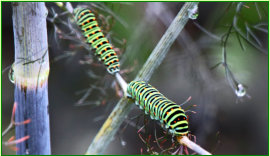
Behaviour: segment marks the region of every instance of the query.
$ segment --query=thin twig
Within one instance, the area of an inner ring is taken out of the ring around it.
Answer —
[[[135,79],[140,80],[149,81],[155,69],[159,66],[169,50],[173,42],[175,41],[179,34],[186,24],[188,20],[188,10],[193,8],[196,5],[198,5],[198,2],[187,2],[182,8],[177,15],[155,48],[142,68]],[[130,111],[133,105],[133,103],[124,97],[118,102],[118,103],[113,110],[95,137],[93,141],[87,150],[86,154],[100,154],[106,149],[109,144],[113,139],[120,126]]]
[[[191,149],[197,153],[201,155],[212,155],[212,154],[205,150],[201,147],[195,143],[193,142],[189,139],[187,138],[189,137],[184,136],[183,137],[179,137],[177,138],[178,142],[186,146]]]
[[[127,95],[127,91],[126,93],[127,87],[127,83],[118,72],[117,74],[116,72],[115,76],[124,93],[125,97]]]
[[[8,127],[3,131],[5,132],[2,132],[2,137],[6,135],[14,126],[15,125],[11,122]]]

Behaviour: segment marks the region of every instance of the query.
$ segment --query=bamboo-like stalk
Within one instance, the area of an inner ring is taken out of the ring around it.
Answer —
[[[140,80],[149,81],[155,69],[159,66],[169,50],[170,47],[186,24],[189,18],[187,13],[196,6],[198,5],[198,2],[186,2],[175,18],[159,42],[140,71],[135,79],[136,80]],[[130,111],[133,105],[133,103],[124,97],[120,99],[120,100],[111,113],[95,137],[93,141],[87,150],[86,154],[102,154],[106,149],[109,144],[113,139],[120,126],[125,119],[125,118]]]
[[[48,83],[47,83],[49,72],[49,58],[48,54],[47,31],[46,19],[47,15],[47,10],[44,2],[12,2],[13,12],[13,24],[15,48],[15,61],[13,66],[15,87],[15,101],[18,105],[15,112],[15,122],[21,122],[30,118],[31,123],[16,126],[15,131],[17,140],[18,139],[28,136],[26,140],[17,144],[18,149],[17,154],[23,155],[27,154],[34,155],[45,155],[51,154],[50,139],[49,117],[48,110]]]

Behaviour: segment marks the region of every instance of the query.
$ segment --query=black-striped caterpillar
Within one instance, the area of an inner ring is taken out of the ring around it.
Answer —
[[[80,8],[76,8],[75,10],[74,8],[75,19],[77,23],[77,24],[81,29],[83,32],[85,38],[86,36],[86,42],[88,43],[96,50],[95,53],[104,64],[107,68],[107,70],[110,74],[114,74],[118,72],[119,72],[120,68],[119,60],[115,52],[109,42],[104,36],[104,35],[99,27],[94,14],[88,9]]]
[[[159,120],[160,121],[162,126],[168,129],[171,134],[178,136],[182,136],[187,134],[188,132],[188,123],[187,118],[184,111],[180,106],[168,99],[156,89],[149,84],[145,82],[141,81],[133,81],[128,84],[127,91],[128,95],[128,97],[134,99],[136,104],[139,105],[140,109],[144,109],[146,114],[150,115],[151,119]]]

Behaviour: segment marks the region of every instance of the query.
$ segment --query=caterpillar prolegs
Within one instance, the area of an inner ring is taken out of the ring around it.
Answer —
[[[149,114],[152,119],[159,120],[164,127],[168,129],[171,134],[178,136],[182,136],[187,134],[188,132],[188,123],[187,118],[184,111],[180,106],[168,99],[155,88],[145,82],[141,81],[133,81],[128,84],[127,90],[128,96],[128,97],[134,99],[136,104],[139,105],[140,109],[144,110],[146,114]]]
[[[107,69],[107,70],[110,74],[114,74],[120,71],[120,65],[119,60],[115,52],[107,39],[104,35],[99,27],[94,14],[88,9],[80,8],[76,8],[75,10],[74,8],[75,19],[77,23],[77,24],[81,29],[83,33],[84,37],[86,37],[86,42],[88,43],[96,50],[95,53],[99,58],[99,60],[103,62]]]

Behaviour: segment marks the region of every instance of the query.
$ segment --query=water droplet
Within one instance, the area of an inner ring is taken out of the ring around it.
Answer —
[[[10,82],[14,84],[15,79],[14,76],[14,65],[13,63],[9,71],[8,75]]]
[[[199,15],[198,12],[198,7],[196,4],[192,9],[188,9],[188,17],[193,20],[197,19],[198,15]]]
[[[238,84],[236,91],[235,89],[235,94],[239,97],[244,97],[246,95],[246,91],[243,85],[242,84]]]
[[[127,141],[121,140],[121,144],[122,146],[126,146],[127,143],[125,142]]]

